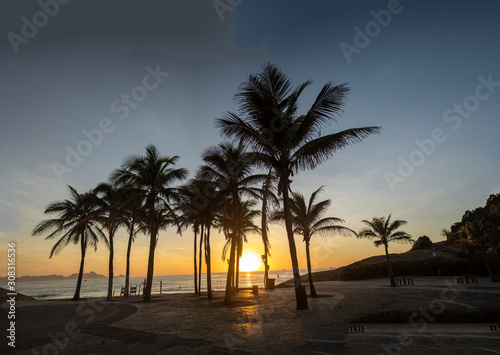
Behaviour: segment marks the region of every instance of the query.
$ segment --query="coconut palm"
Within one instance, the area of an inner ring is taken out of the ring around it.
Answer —
[[[391,223],[391,214],[387,217],[373,218],[372,221],[363,220],[362,222],[368,227],[358,233],[358,237],[361,238],[376,239],[374,243],[376,247],[383,245],[385,249],[390,279],[391,286],[396,286],[396,284],[388,251],[388,245],[390,242],[413,243],[414,241],[409,234],[403,231],[399,231],[397,230],[408,222],[401,220],[396,220]]]
[[[223,249],[222,260],[225,262],[228,248],[230,249],[230,253],[228,271],[226,283],[226,292],[224,300],[225,304],[231,304],[231,290],[232,282],[235,278],[235,257],[237,245],[246,242],[248,233],[261,233],[260,228],[253,223],[253,219],[260,215],[260,211],[252,209],[257,203],[253,200],[239,201],[235,204],[233,200],[223,206],[225,208],[216,214],[216,225],[226,236],[226,243]]]
[[[489,263],[486,257],[485,252],[489,247],[492,247],[492,245],[490,237],[491,229],[488,225],[483,216],[483,218],[472,220],[474,221],[468,221],[465,226],[465,230],[467,235],[467,239],[474,245],[478,246],[482,256],[484,262],[490,277],[493,282],[497,281],[495,276]]]
[[[53,245],[49,258],[57,254],[67,245],[71,243],[76,244],[80,243],[81,259],[77,284],[73,300],[79,300],[84,268],[84,263],[87,247],[94,247],[95,251],[100,238],[107,246],[108,243],[104,234],[100,228],[100,220],[99,205],[95,196],[90,192],[79,194],[76,189],[68,185],[70,198],[62,201],[51,202],[44,211],[45,214],[57,214],[58,218],[44,220],[37,225],[32,232],[33,236],[42,234],[52,230],[54,231],[44,239],[51,239],[62,234],[62,237]]]
[[[206,196],[206,202],[202,208],[201,206],[196,210],[197,216],[197,220],[200,224],[201,227],[200,238],[202,245],[200,245],[200,252],[203,245],[205,252],[206,271],[207,281],[207,296],[210,301],[212,298],[211,269],[211,258],[210,235],[211,228],[213,227],[215,214],[219,209],[223,200],[222,201],[223,194],[216,194],[214,195]],[[201,180],[197,175],[194,180],[194,184],[199,191],[207,191],[212,188],[214,188],[214,182]],[[200,281],[201,279],[201,267],[200,269]],[[200,257],[200,264],[201,262],[201,255]]]
[[[132,155],[126,158],[120,169],[116,169],[110,176],[110,180],[114,183],[132,185],[144,201],[144,211],[147,216],[146,229],[150,236],[150,243],[147,276],[144,292],[144,301],[150,301],[154,267],[154,259],[155,249],[158,237],[159,226],[156,224],[162,220],[158,218],[165,215],[156,212],[165,208],[173,214],[173,207],[169,204],[176,199],[176,195],[177,189],[171,186],[174,182],[184,179],[187,175],[187,170],[183,168],[175,169],[173,167],[177,162],[179,158],[178,156],[171,157],[161,156],[157,149],[153,144],[146,147],[146,155],[142,156],[136,155]]]
[[[142,211],[143,202],[140,197],[140,195],[133,187],[127,186],[123,186],[122,190],[124,194],[125,202],[123,206],[124,222],[129,234],[128,238],[126,258],[125,292],[125,297],[128,297],[130,287],[130,259],[132,244],[135,240],[138,233],[140,224],[144,221],[145,217]]]
[[[200,221],[199,214],[193,212],[197,211],[197,209],[193,208],[192,202],[196,194],[196,190],[192,181],[179,189],[179,195],[182,201],[179,206],[180,214],[180,223],[177,232],[182,235],[182,232],[191,225],[194,236],[194,285],[195,295],[199,294],[198,280],[197,253],[197,237],[200,232]]]
[[[311,107],[305,114],[298,115],[298,101],[303,91],[312,81],[308,81],[293,89],[289,79],[280,69],[271,64],[265,64],[259,74],[250,76],[241,86],[235,97],[239,105],[239,114],[229,112],[222,118],[217,120],[216,124],[221,130],[223,136],[242,141],[253,151],[254,159],[259,166],[273,170],[274,175],[279,178],[278,191],[282,195],[285,214],[285,222],[293,270],[297,305],[297,309],[308,309],[307,297],[301,284],[296,249],[293,236],[292,217],[290,211],[289,191],[291,182],[290,178],[300,170],[313,169],[330,158],[337,151],[347,146],[361,141],[368,136],[380,132],[380,127],[354,128],[322,136],[321,129],[324,124],[336,120],[336,115],[341,112],[345,96],[349,89],[345,84],[335,85],[330,82],[324,85]]]
[[[230,200],[233,206],[238,206],[240,201],[240,195],[244,194],[253,196],[257,195],[251,187],[251,186],[266,180],[266,175],[252,175],[252,155],[246,152],[243,142],[239,142],[236,146],[226,142],[218,145],[207,148],[202,154],[202,158],[205,164],[198,170],[197,177],[203,181],[215,183],[215,188],[211,189],[209,194],[226,200],[226,205]],[[230,239],[235,243],[234,248],[231,245],[230,262],[235,261],[233,251],[237,246],[237,237]],[[231,288],[226,286],[226,292],[225,303],[231,303]],[[234,267],[229,269],[227,285],[230,285],[229,281],[233,280],[234,274]],[[207,202],[214,197],[208,196],[204,196]],[[204,188],[203,191],[208,191]]]
[[[470,239],[468,237],[465,226],[460,226],[458,230],[454,233],[452,235],[453,244],[458,245],[462,247],[467,251],[469,259],[471,260],[474,268],[474,272],[475,276],[479,277],[480,275],[479,269],[476,261],[475,252],[478,248],[476,243]]]
[[[309,284],[312,297],[318,297],[312,279],[310,252],[310,243],[312,236],[317,234],[325,236],[333,235],[352,236],[357,236],[356,232],[346,227],[337,225],[339,223],[344,223],[344,220],[336,217],[331,217],[321,218],[331,204],[331,199],[316,202],[317,195],[324,190],[322,186],[311,194],[308,203],[302,194],[298,193],[294,193],[291,205],[292,210],[294,233],[302,235],[306,246],[306,252]],[[275,219],[284,220],[284,214],[282,210],[279,214],[275,215]]]
[[[113,279],[114,244],[114,236],[118,228],[126,222],[126,217],[123,211],[124,204],[127,202],[125,193],[117,187],[106,182],[102,182],[92,191],[99,199],[99,211],[101,215],[103,227],[105,227],[108,233],[109,250],[108,281],[108,286],[107,301],[112,301]]]
[[[269,230],[268,225],[268,215],[270,211],[269,206],[279,207],[279,201],[277,197],[273,191],[274,187],[272,182],[274,178],[270,170],[266,179],[263,184],[260,195],[262,200],[261,215],[261,231],[262,239],[264,247],[264,254],[262,255],[265,269],[264,276],[264,284],[267,289],[267,285],[269,266],[268,259],[271,255],[270,252],[271,246],[269,240],[268,234]]]

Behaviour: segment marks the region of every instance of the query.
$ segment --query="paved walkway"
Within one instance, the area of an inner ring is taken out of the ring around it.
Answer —
[[[110,302],[30,301],[18,302],[17,349],[31,354],[35,351],[62,354],[126,354],[130,353],[151,354],[420,354],[500,354],[500,332],[490,331],[486,324],[434,324],[432,309],[436,312],[453,309],[458,312],[492,309],[500,310],[500,285],[481,278],[478,285],[457,285],[453,278],[417,277],[413,286],[389,287],[387,279],[342,282],[338,281],[315,283],[320,298],[309,298],[309,311],[295,311],[294,290],[289,288],[270,291],[260,290],[258,295],[242,291],[236,298],[233,306],[223,306],[223,293],[216,293],[213,301],[192,295],[155,296],[151,302],[145,303],[138,297]],[[348,333],[353,321],[370,314],[389,311],[417,313],[411,320],[401,324],[364,324],[364,333]],[[77,334],[69,336],[68,325],[70,330]]]

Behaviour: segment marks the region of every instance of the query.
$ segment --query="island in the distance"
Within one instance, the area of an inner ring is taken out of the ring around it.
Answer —
[[[41,276],[23,276],[16,278],[16,282],[29,282],[48,281],[71,280],[76,280],[78,277],[78,273],[75,273],[69,276],[55,275],[56,274]],[[98,279],[107,278],[107,276],[100,274],[98,274],[93,271],[83,274],[83,280],[90,279]],[[0,283],[7,283],[8,281],[7,277],[0,277]],[[124,275],[119,275],[118,277],[124,277]]]

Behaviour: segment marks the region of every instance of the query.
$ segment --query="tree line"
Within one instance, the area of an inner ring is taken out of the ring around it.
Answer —
[[[493,282],[500,282],[500,193],[489,195],[485,206],[466,211],[459,222],[455,222],[449,229],[443,229],[441,235],[446,239],[447,243],[461,246],[467,253],[472,263],[476,277],[480,274],[475,254],[480,254],[481,259],[485,266],[489,276]]]

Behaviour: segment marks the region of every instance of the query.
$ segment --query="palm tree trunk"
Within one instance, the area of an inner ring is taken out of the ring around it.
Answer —
[[[199,295],[201,295],[201,291],[202,271],[202,253],[203,247],[204,231],[204,227],[202,224],[201,229],[199,245],[199,268],[198,287]]]
[[[132,242],[133,237],[134,225],[134,220],[131,225],[127,249],[126,268],[125,289],[125,297],[127,298],[129,294],[129,283],[130,263],[130,258]]]
[[[153,279],[154,261],[154,256],[156,244],[157,232],[155,220],[155,201],[153,197],[149,202],[150,223],[150,245],[148,263],[147,276],[146,281],[146,285],[144,285],[144,293],[143,299],[146,303],[151,300],[152,283]],[[151,192],[153,195],[154,197],[154,192]]]
[[[396,286],[396,284],[392,268],[392,263],[391,265],[390,257],[388,251],[388,247],[387,243],[384,243],[385,250],[387,261],[389,273],[390,281],[391,288]]]
[[[268,247],[269,241],[267,231],[267,203],[269,188],[271,170],[268,174],[268,178],[264,186],[262,206],[261,219],[261,226],[262,238],[264,246],[264,264],[265,268],[264,277],[264,286],[267,290],[268,270],[269,272],[268,261],[268,256],[269,252]]]
[[[237,242],[236,259],[235,281],[235,284],[236,292],[239,292],[239,267],[241,251],[242,246],[240,241],[238,240]]]
[[[85,236],[84,238],[83,232],[80,237],[81,241],[81,260],[77,284],[74,296],[72,300],[76,301],[80,299],[80,293],[83,275],[84,267],[84,262],[86,251]]]
[[[156,242],[156,231],[152,231],[154,232],[151,234],[150,243],[149,256],[148,263],[148,267],[147,274],[146,283],[144,291],[144,296],[143,300],[147,302],[151,300],[152,285],[154,268],[154,258]]]
[[[110,250],[109,259],[109,269],[108,282],[108,286],[107,301],[111,301],[112,299],[113,279],[113,268],[114,248],[113,240],[114,238],[114,231],[110,231],[109,236],[109,246]]]
[[[310,255],[309,240],[306,240],[306,253],[307,259],[308,275],[310,290],[311,296],[313,297],[317,297],[317,293],[316,293],[314,285],[312,279],[312,274],[311,269],[312,271],[311,264]]]
[[[199,292],[198,291],[198,284],[197,275],[198,277],[197,268],[197,234],[195,230],[194,237],[194,288],[196,296]]]
[[[224,304],[226,305],[230,305],[232,301],[232,281],[234,272],[235,264],[235,260],[234,260],[236,245],[235,239],[235,235],[232,236],[231,244],[231,248],[229,262],[227,277],[226,283],[226,287],[224,300]]]
[[[264,265],[265,269],[264,276],[264,285],[267,290],[268,271],[269,273],[268,260],[268,245],[267,224],[267,218],[266,214],[267,206],[267,202],[264,198],[262,210],[261,225],[262,237],[264,245]]]
[[[281,177],[281,179],[285,179],[286,182],[280,181],[282,190],[284,211],[285,213],[285,223],[289,245],[290,252],[294,279],[296,300],[297,306],[297,310],[308,309],[308,305],[307,296],[305,290],[301,284],[296,248],[293,233],[292,224],[292,220],[290,204],[288,192],[289,185],[288,180],[288,175]]]
[[[209,300],[213,299],[212,298],[211,274],[211,261],[210,238],[210,227],[208,226],[206,227],[205,248],[205,256],[207,268],[207,295]]]

